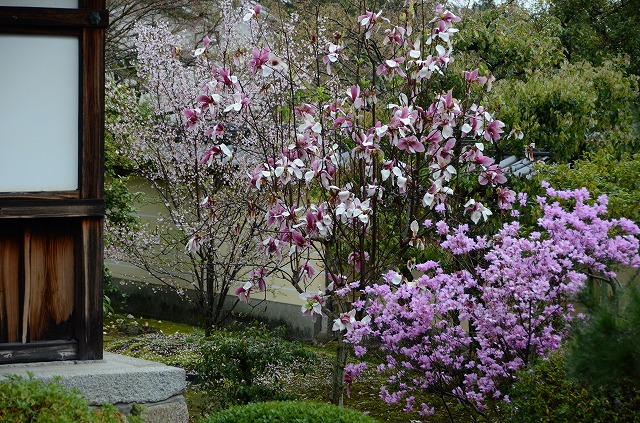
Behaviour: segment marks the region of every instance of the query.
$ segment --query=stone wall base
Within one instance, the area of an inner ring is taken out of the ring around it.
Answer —
[[[141,416],[146,423],[188,423],[187,407],[182,394],[186,386],[185,370],[158,363],[105,352],[103,360],[13,364],[0,365],[0,378],[7,374],[15,374],[27,377],[28,372],[33,373],[34,378],[49,382],[59,376],[59,383],[69,389],[77,388],[80,393],[94,408],[106,402],[113,404],[123,412],[130,413],[134,404],[143,408]]]

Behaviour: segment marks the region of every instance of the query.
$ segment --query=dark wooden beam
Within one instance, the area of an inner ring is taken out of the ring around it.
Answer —
[[[84,27],[101,28],[106,28],[108,25],[108,11],[103,9],[73,9],[51,8],[15,7],[0,7],[0,26],[13,27],[62,27],[66,28],[73,27],[80,28]]]
[[[0,364],[14,363],[56,361],[73,360],[78,359],[78,342],[74,340],[63,340],[61,341],[43,341],[35,343],[0,343]]]
[[[80,198],[102,198],[104,185],[104,108],[105,70],[104,57],[105,31],[101,29],[86,28],[83,32],[81,41],[82,45],[81,70],[80,71],[82,88],[81,107],[81,124],[80,174]]]
[[[0,198],[0,219],[50,218],[65,217],[102,217],[106,213],[103,199],[72,199],[56,201],[45,201],[29,200],[25,201],[13,200],[4,200]]]

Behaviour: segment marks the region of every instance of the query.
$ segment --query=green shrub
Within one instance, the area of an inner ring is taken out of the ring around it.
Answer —
[[[306,423],[376,423],[375,419],[357,411],[329,404],[321,403],[294,401],[284,401],[280,402],[273,402],[253,403],[242,406],[236,406],[216,413],[203,420],[204,423],[243,423],[250,422],[273,423],[285,423],[289,422]]]
[[[281,371],[287,367],[295,371],[305,371],[315,354],[306,350],[301,343],[288,341],[280,337],[285,331],[279,329],[273,330],[263,325],[252,325],[239,330],[218,329],[201,343],[202,359],[198,368],[199,380],[202,387],[211,400],[210,404],[212,409],[221,409],[231,405],[244,404],[254,401],[261,401],[293,399],[291,395],[284,392],[282,375],[290,374],[290,371]]]
[[[637,115],[634,106],[638,100],[638,83],[636,77],[626,75],[618,62],[606,62],[602,67],[595,67],[587,62],[565,64],[562,68],[554,71],[539,70],[531,74],[527,80],[507,79],[496,82],[486,105],[496,112],[496,118],[504,122],[509,131],[522,131],[524,138],[504,136],[496,145],[500,153],[521,155],[526,145],[534,143],[536,148],[550,151],[552,162],[569,162],[580,158],[588,151],[598,152],[604,146],[613,146],[618,152],[636,152],[638,147],[637,129],[636,125]]]
[[[547,422],[552,423],[573,422],[634,422],[640,414],[640,392],[626,381],[621,381],[614,387],[605,388],[601,387],[593,388],[574,382],[568,377],[565,367],[565,355],[561,352],[556,352],[547,360],[541,360],[531,368],[519,373],[519,380],[515,383],[510,392],[511,403],[502,417],[504,422],[515,423]]]
[[[89,410],[89,403],[78,394],[77,390],[72,391],[68,390],[58,383],[54,382],[46,383],[36,379],[30,374],[28,379],[15,375],[6,375],[6,380],[0,381],[0,421],[5,422],[25,423],[29,422],[48,423],[92,423],[96,422],[109,423],[121,423],[129,421],[139,422],[139,418],[133,417],[129,420],[112,405],[106,404],[102,409]]]
[[[566,358],[568,372],[571,378],[591,387],[615,390],[625,378],[630,385],[640,392],[640,288],[630,282],[626,287],[626,295],[619,295],[599,305],[588,319],[575,325]]]

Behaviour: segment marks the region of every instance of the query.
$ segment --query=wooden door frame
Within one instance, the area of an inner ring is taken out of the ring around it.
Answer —
[[[104,153],[104,106],[105,64],[104,60],[105,32],[108,22],[105,0],[79,0],[79,7],[74,9],[24,7],[0,7],[0,34],[69,35],[79,37],[79,65],[77,70],[80,76],[79,109],[78,189],[71,191],[43,192],[16,192],[0,193],[0,224],[7,224],[16,219],[65,219],[73,222],[76,239],[75,252],[75,293],[73,323],[75,330],[74,340],[46,341],[23,344],[11,343],[0,344],[0,363],[34,361],[69,360],[88,360],[103,359],[102,323],[103,291]]]

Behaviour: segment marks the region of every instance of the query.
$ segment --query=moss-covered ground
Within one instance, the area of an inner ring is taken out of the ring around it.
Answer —
[[[168,365],[184,368],[187,373],[188,386],[185,396],[189,410],[191,422],[197,422],[206,412],[207,399],[199,388],[197,382],[197,364],[201,357],[199,340],[204,336],[204,331],[200,328],[174,322],[123,315],[112,314],[105,317],[104,328],[104,344],[107,351],[164,363]],[[328,402],[331,388],[331,371],[335,353],[335,342],[330,342],[323,345],[309,345],[305,347],[316,353],[317,359],[312,371],[303,374],[281,368],[279,376],[284,383],[285,389],[301,400]],[[344,397],[344,406],[368,413],[382,422],[420,422],[422,418],[416,413],[405,413],[401,404],[386,404],[379,397],[379,389],[385,379],[375,371],[375,362],[366,372],[352,384],[350,397]],[[439,422],[450,421],[443,408],[436,415],[429,418],[428,422]],[[467,421],[461,414],[459,421]],[[455,406],[450,411],[455,414]],[[439,401],[432,397],[430,401]]]

